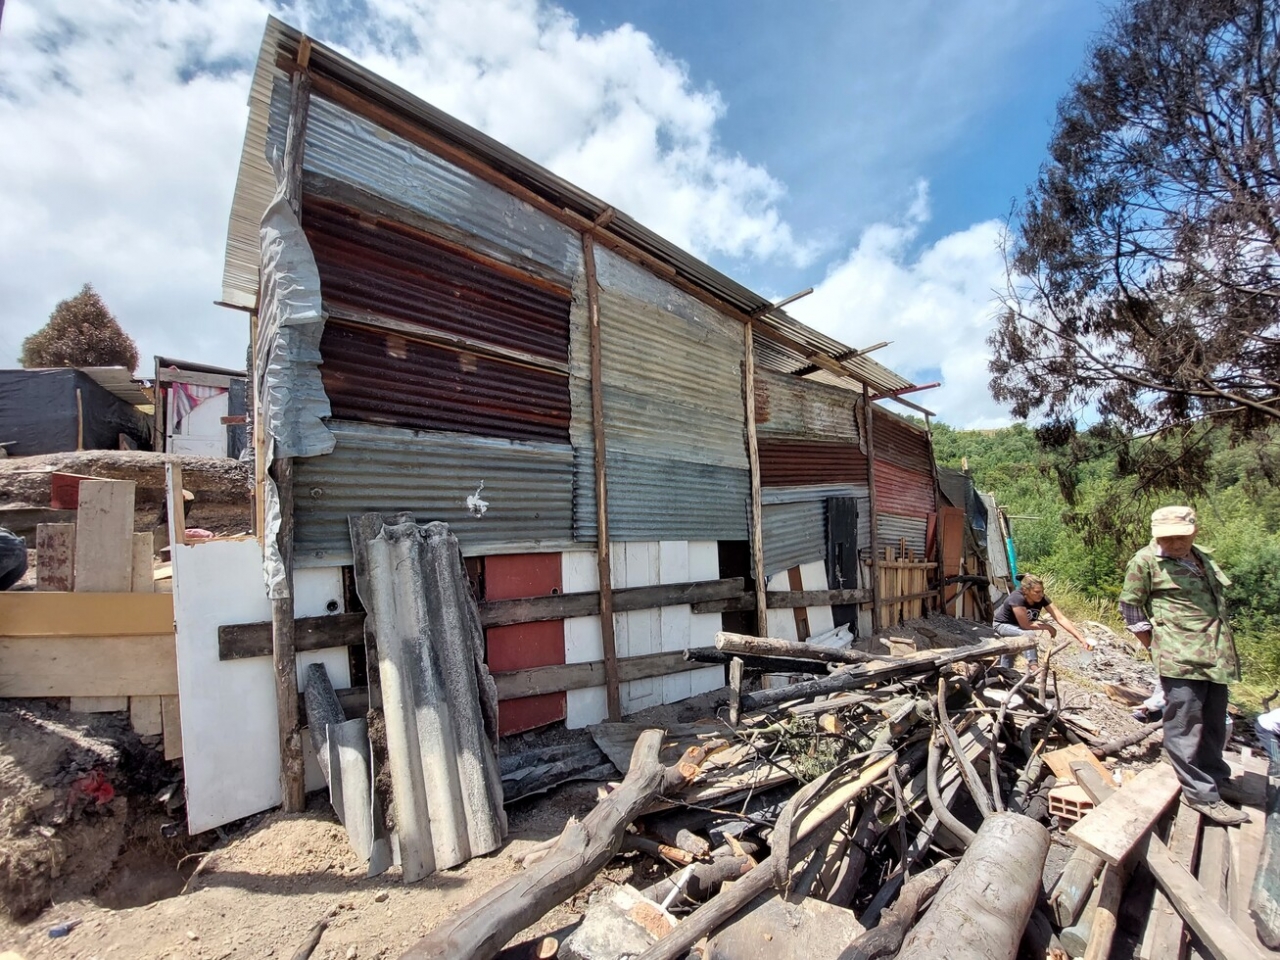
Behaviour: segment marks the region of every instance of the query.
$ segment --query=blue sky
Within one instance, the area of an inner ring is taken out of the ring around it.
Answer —
[[[92,281],[148,359],[154,353],[240,366],[248,333],[243,315],[212,307],[220,292],[222,248],[244,127],[250,72],[269,10],[600,196],[763,294],[780,297],[812,284],[818,292],[789,308],[797,317],[855,346],[891,339],[878,358],[920,382],[942,378],[944,386],[917,398],[957,426],[990,426],[1007,420],[986,394],[986,334],[991,325],[992,290],[1003,282],[999,224],[1037,172],[1056,106],[1106,13],[1102,4],[1061,0],[874,0],[783,5],[759,0],[544,2],[533,0],[180,0],[142,4],[133,0],[7,0],[0,28],[0,332],[0,362],[8,363],[57,302]]]

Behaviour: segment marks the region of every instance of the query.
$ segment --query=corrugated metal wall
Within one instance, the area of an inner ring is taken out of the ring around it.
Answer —
[[[762,509],[762,530],[766,576],[772,576],[798,564],[826,559],[826,507],[825,500],[765,504]]]
[[[927,521],[921,518],[899,516],[881,512],[877,517],[877,536],[881,554],[886,547],[892,547],[896,556],[900,543],[905,540],[906,548],[914,551],[918,560],[925,560]]]
[[[443,232],[467,239],[468,246],[518,265],[531,261],[544,266],[566,280],[576,275],[581,259],[581,242],[578,234],[515,197],[377,125],[319,96],[313,96],[308,118],[303,170],[356,186],[372,194],[393,200],[439,222]],[[281,97],[278,84],[272,107],[272,130],[283,130],[289,100],[287,85]]]
[[[874,452],[876,460],[883,460],[909,470],[932,475],[932,455],[928,435],[923,428],[917,428],[906,421],[873,405]]]
[[[420,429],[452,431],[525,440],[568,443],[570,411],[567,378],[563,375],[452,350],[410,339],[397,332],[342,324],[331,319],[327,324],[321,342],[321,375],[335,418]]]
[[[875,488],[877,513],[890,513],[923,518],[936,510],[934,482],[931,474],[921,473],[876,458],[874,464]]]
[[[560,550],[571,544],[572,526],[573,449],[567,444],[530,443],[457,434],[421,432],[336,421],[330,424],[338,444],[330,455],[295,460],[295,561],[301,566],[329,566],[352,562],[347,518],[350,513],[413,511],[421,523],[438,519],[449,523],[466,554]],[[482,518],[473,515],[465,501],[484,482],[478,496],[489,504]]]
[[[866,486],[868,481],[868,459],[855,444],[847,443],[826,443],[810,441],[762,440],[758,442],[762,486],[792,486],[804,484],[834,483]]]
[[[600,286],[601,350],[611,540],[693,540],[748,539],[749,472],[747,463],[741,373],[744,344],[741,323],[723,316],[607,250],[596,249],[597,273]],[[570,385],[573,413],[571,430],[576,458],[574,497],[576,538],[587,542],[597,539],[590,406],[589,351],[584,289],[579,279],[571,316]]]
[[[796,377],[772,372],[757,366],[755,376],[756,428],[759,439],[772,438],[809,439],[829,442],[839,440],[857,444],[861,438],[857,410],[858,396],[853,392]]]

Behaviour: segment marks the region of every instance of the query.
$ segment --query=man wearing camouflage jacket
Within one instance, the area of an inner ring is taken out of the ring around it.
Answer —
[[[1175,506],[1158,509],[1152,516],[1152,541],[1130,559],[1119,599],[1121,612],[1131,632],[1153,655],[1166,700],[1163,731],[1165,749],[1182,785],[1184,802],[1218,824],[1233,825],[1248,822],[1249,816],[1222,801],[1221,790],[1232,774],[1224,758],[1229,683],[1240,680],[1237,656],[1228,620],[1224,593],[1230,582],[1205,549],[1195,546],[1196,518],[1191,507]]]

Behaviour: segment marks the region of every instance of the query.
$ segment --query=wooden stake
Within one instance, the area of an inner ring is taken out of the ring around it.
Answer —
[[[766,577],[763,548],[762,525],[762,503],[759,456],[756,426],[754,364],[754,339],[752,326],[748,323],[744,328],[744,397],[751,489],[752,555],[755,586],[758,636],[765,637],[769,634],[767,624]]]
[[[77,451],[84,451],[84,424],[82,394],[82,390],[77,387],[76,392],[77,422]]]
[[[590,361],[597,517],[597,552],[600,600],[600,620],[606,676],[607,709],[610,721],[621,720],[620,691],[613,610],[608,514],[605,425],[604,421],[599,298],[592,233],[584,232],[582,238],[588,303],[590,342]]]
[[[874,458],[873,413],[869,387],[863,384],[863,403],[865,418],[865,443],[868,462],[868,480],[870,523],[870,545],[872,598],[873,630],[879,631],[883,625],[883,613],[880,606],[883,587],[880,581],[878,534],[877,530],[878,522],[877,502],[874,472]]]

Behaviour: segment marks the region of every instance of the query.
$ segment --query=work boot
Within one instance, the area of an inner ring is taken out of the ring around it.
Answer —
[[[1190,801],[1184,797],[1184,801],[1191,809],[1195,810],[1215,823],[1224,826],[1236,826],[1251,822],[1250,816],[1242,811],[1238,810],[1221,800],[1210,803]]]

